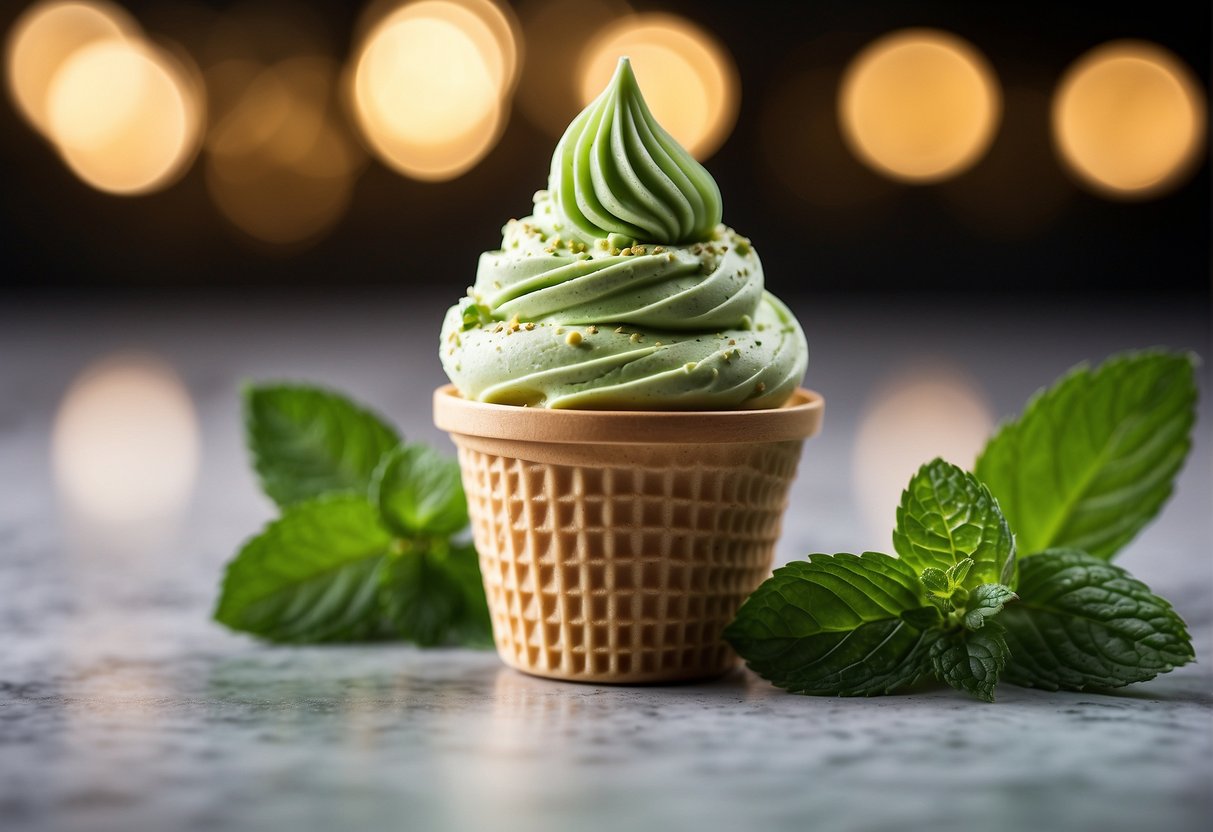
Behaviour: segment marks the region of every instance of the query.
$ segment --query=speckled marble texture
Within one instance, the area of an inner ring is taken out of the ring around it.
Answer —
[[[712,684],[638,688],[576,686],[529,678],[504,668],[490,652],[420,651],[400,645],[278,649],[227,633],[207,620],[221,567],[234,548],[272,514],[248,474],[240,443],[236,390],[244,378],[288,377],[321,380],[350,391],[396,418],[410,437],[446,443],[428,421],[429,391],[442,380],[433,352],[444,299],[385,298],[350,302],[116,301],[59,308],[51,302],[0,310],[0,828],[18,830],[477,829],[516,830],[700,829],[1200,830],[1213,814],[1213,675],[1210,417],[1206,406],[1180,490],[1163,516],[1119,560],[1174,603],[1192,626],[1201,663],[1115,694],[1047,694],[1003,686],[993,707],[933,686],[873,700],[816,699],[786,695],[741,670]],[[1081,358],[1100,358],[1118,348],[1170,342],[1209,354],[1207,310],[1189,305],[1085,306],[1077,322],[1072,307],[1031,305],[991,314],[978,298],[969,305],[853,302],[796,303],[812,348],[809,382],[828,397],[826,429],[807,449],[778,557],[786,561],[808,552],[888,547],[859,511],[852,462],[857,425],[872,390],[915,361],[941,357],[971,377],[998,414],[1014,412],[1032,390]],[[179,369],[199,410],[203,455],[192,499],[173,524],[118,535],[83,524],[58,497],[50,465],[50,427],[63,390],[92,357],[123,347],[154,351]]]

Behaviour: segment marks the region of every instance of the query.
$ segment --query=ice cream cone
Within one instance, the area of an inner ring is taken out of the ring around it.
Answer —
[[[435,423],[450,433],[457,447],[498,653],[506,663],[527,673],[565,680],[606,683],[649,683],[711,677],[734,667],[737,658],[720,636],[741,603],[770,573],[774,548],[804,440],[819,431],[825,402],[819,394],[800,388],[783,407],[767,410],[675,412],[556,410],[488,404],[466,400],[449,384],[434,392]]]

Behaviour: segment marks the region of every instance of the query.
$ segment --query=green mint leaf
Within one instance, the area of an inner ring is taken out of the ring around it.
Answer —
[[[965,577],[965,587],[1001,581],[1006,563],[1014,557],[1014,542],[1006,520],[989,490],[971,474],[939,458],[921,467],[903,494],[893,538],[895,549],[903,560],[919,573],[929,567],[948,570],[966,558],[971,558],[975,564]]]
[[[946,616],[955,611],[956,606],[950,598],[945,595],[928,594],[928,602],[935,607],[942,615]]]
[[[974,559],[966,557],[947,570],[946,575],[949,582],[955,586],[963,586],[965,581],[974,565]]]
[[[1110,688],[1147,680],[1194,660],[1194,653],[1187,627],[1168,602],[1153,594],[1146,585],[1132,578],[1124,569],[1077,550],[1050,550],[1022,561],[1019,592],[1022,600],[1008,607],[998,619],[1005,626],[1012,656],[1006,671],[1007,680],[1020,685],[1054,690],[1061,689]]]
[[[1080,548],[1099,558],[1110,559],[1154,517],[1168,498],[1189,450],[1197,394],[1191,355],[1153,351],[1116,355],[1094,370],[1081,364],[1050,388],[1034,395],[1021,417],[1002,426],[977,461],[976,474],[995,494],[1017,536],[1020,551],[1032,555],[1051,548]]]
[[[447,537],[468,525],[468,511],[458,462],[423,444],[402,444],[385,455],[373,476],[370,499],[379,507],[384,521],[396,534],[408,537],[421,535]]]
[[[753,670],[776,685],[793,692],[822,695],[882,695],[913,682],[928,670],[928,651],[936,632],[920,630],[901,617],[904,613],[924,607],[927,603],[915,571],[897,558],[870,552],[864,554],[812,555],[808,560],[781,567],[747,599],[723,635]]]
[[[930,657],[933,666],[940,679],[956,689],[967,692],[987,702],[994,702],[993,691],[1006,664],[1010,653],[1002,628],[997,622],[989,621],[978,631],[961,630],[941,635],[931,646]]]
[[[1018,566],[1019,554],[1015,542],[1014,535],[1012,538],[1012,552],[1004,564],[1003,569],[999,577],[999,583],[1011,587],[1017,585],[1018,581]]]
[[[333,492],[367,493],[372,475],[382,455],[400,443],[396,431],[375,415],[336,393],[312,387],[284,385],[252,385],[245,390],[245,422],[247,443],[264,491],[280,506],[286,506]]]
[[[1005,605],[1019,597],[1009,587],[999,584],[983,584],[975,588],[971,594],[966,609],[964,623],[967,628],[973,630],[979,629],[985,624],[985,620],[1000,613]]]
[[[461,615],[457,623],[457,630],[460,640],[465,646],[492,647],[494,642],[490,615],[479,565],[478,553],[470,542],[452,546],[446,561],[448,569],[460,585],[463,593],[463,606]]]
[[[363,496],[336,495],[287,507],[281,518],[269,524],[262,533],[248,541],[228,566],[214,618],[226,626],[274,641],[293,642],[315,642],[365,639],[378,633],[377,595],[379,574],[391,540],[377,520],[377,512]]]
[[[382,571],[381,606],[386,624],[392,632],[421,646],[452,644],[484,645],[491,642],[491,630],[474,549],[468,546],[460,546],[447,550],[445,544],[430,543],[402,543]]]
[[[927,630],[940,627],[944,624],[944,617],[938,607],[932,606],[925,606],[918,608],[904,611],[899,615],[902,619],[918,630]]]
[[[951,588],[951,584],[947,575],[943,570],[933,567],[926,567],[921,574],[920,579],[925,587],[932,592],[945,594],[949,592]]]
[[[422,546],[392,556],[383,572],[383,582],[380,596],[386,625],[397,635],[421,646],[433,646],[455,642],[453,632],[460,615],[463,597],[460,585],[438,561],[434,554]]]

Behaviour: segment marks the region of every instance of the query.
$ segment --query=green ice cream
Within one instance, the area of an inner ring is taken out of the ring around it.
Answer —
[[[809,358],[804,335],[788,308],[764,289],[761,263],[749,240],[720,224],[722,209],[719,191],[711,175],[654,121],[626,57],[605,91],[574,120],[555,149],[547,191],[537,192],[531,217],[507,222],[501,249],[482,254],[474,287],[444,318],[440,358],[449,377],[465,398],[487,402],[555,408],[646,410],[710,410],[768,408],[782,405],[801,381]]]

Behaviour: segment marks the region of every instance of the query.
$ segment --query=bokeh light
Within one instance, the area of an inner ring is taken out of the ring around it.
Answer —
[[[348,210],[357,174],[366,158],[337,115],[338,66],[333,60],[318,56],[304,56],[284,60],[267,67],[235,59],[210,68],[207,79],[218,89],[239,88],[211,129],[207,141],[206,183],[215,204],[229,221],[253,239],[273,246],[296,246],[316,240],[333,227]]]
[[[647,13],[624,17],[606,27],[588,46],[580,70],[582,106],[587,104],[599,95],[608,83],[621,56],[630,58],[645,98],[657,121],[694,156],[701,160],[711,156],[730,134],[736,120],[739,103],[739,83],[733,58],[713,35],[682,17],[663,13]]]
[[[512,88],[517,66],[517,47],[513,24],[495,25],[476,11],[491,8],[501,13],[496,5],[438,0],[422,0],[404,5],[375,24],[355,56],[352,83],[352,102],[356,120],[373,152],[391,168],[416,179],[438,181],[456,177],[476,165],[495,145],[505,124],[506,97]]]
[[[74,53],[91,44],[109,40],[121,41],[139,36],[139,27],[122,8],[109,3],[92,0],[73,0],[69,2],[40,2],[29,7],[14,23],[7,37],[6,56],[6,74],[9,91],[19,111],[39,132],[46,134],[48,130],[48,95],[53,79],[64,64]]]
[[[894,509],[899,503],[901,493],[918,467],[937,456],[965,468],[971,467],[994,426],[993,411],[976,383],[953,364],[925,360],[892,374],[873,391],[862,413],[854,451],[854,496],[859,506],[871,546],[889,546],[889,534],[895,522]]]
[[[402,0],[372,0],[359,16],[355,30],[355,42],[363,43],[378,29],[387,24],[411,18],[435,18],[451,22],[472,40],[483,57],[502,96],[510,95],[517,83],[524,65],[523,50],[525,42],[520,24],[509,4],[495,0],[410,0],[402,4]]]
[[[987,149],[998,125],[1000,114],[1000,93],[995,75],[983,56],[969,43],[949,33],[927,29],[909,29],[889,34],[875,41],[854,58],[844,75],[839,96],[839,116],[843,133],[854,153],[869,166],[895,179],[918,183],[934,182],[957,174],[974,164]]]
[[[197,473],[199,450],[197,416],[188,391],[172,368],[154,357],[142,355],[119,355],[102,359],[87,368],[71,385],[60,404],[53,432],[53,459],[57,485],[70,508],[91,520],[115,525],[154,520],[182,509],[188,499]]]
[[[196,73],[181,58],[147,41],[135,21],[117,5],[91,1],[36,3],[19,18],[8,36],[7,83],[16,105],[32,126],[54,145],[69,168],[87,184],[109,193],[135,195],[167,187],[185,172],[198,149],[205,109]]]
[[[577,68],[587,47],[601,28],[633,11],[623,0],[528,0],[518,7],[525,43],[542,45],[527,54],[517,93],[517,105],[529,121],[554,138],[559,137],[584,105]]]
[[[122,194],[138,194],[161,188],[176,180],[187,169],[199,145],[202,123],[202,105],[199,92],[167,53],[135,40],[106,40],[88,45],[74,53],[55,75],[47,95],[49,132],[66,163],[81,179],[100,190]]]
[[[1199,85],[1189,69],[1172,53],[1156,45],[1139,41],[1117,41],[1100,46],[1080,58],[1065,74],[1055,95],[1053,109],[1054,141],[1063,160],[1081,182],[1102,194],[1124,198],[1152,197],[1176,185],[1191,170],[1202,149],[1205,129],[1205,105]]]
[[[522,54],[523,44],[519,23],[509,7],[489,0],[446,0],[464,9],[462,28],[476,41],[480,53],[485,56],[496,81],[500,95],[506,97],[512,93],[518,81],[523,58]]]

